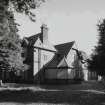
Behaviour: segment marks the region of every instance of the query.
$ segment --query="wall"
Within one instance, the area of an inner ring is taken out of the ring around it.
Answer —
[[[48,48],[45,48],[43,44],[39,38],[37,40],[36,43],[34,44],[35,47],[37,47],[37,48],[34,48],[34,64],[33,64],[33,67],[34,69],[33,69],[33,74],[35,76],[37,73],[40,72],[40,71],[46,63],[47,64],[53,57],[55,53],[54,52],[50,52],[51,51],[43,50],[43,49],[40,49],[40,48],[44,48],[44,49],[51,49],[49,45]],[[53,46],[51,46],[52,48]],[[39,48],[38,48],[39,47]]]
[[[69,67],[74,68],[73,62],[74,63],[75,56],[77,56],[77,55],[76,51],[72,49],[73,48],[77,49],[75,44],[74,44],[70,51],[67,56],[67,58],[66,56],[67,62],[69,66]],[[73,79],[76,75],[75,71],[76,73],[75,69],[68,69],[68,77],[69,79]]]
[[[57,71],[59,70],[55,69],[46,69],[45,72],[45,78],[48,79],[57,79]]]
[[[68,79],[68,69],[58,69],[57,72],[57,79]]]

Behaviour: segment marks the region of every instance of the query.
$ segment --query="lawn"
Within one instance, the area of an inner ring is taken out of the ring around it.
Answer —
[[[77,84],[63,85],[53,85],[39,86],[41,87],[30,85],[18,85],[15,87],[11,85],[10,84],[8,88],[0,88],[0,105],[105,105],[105,98],[104,85],[101,83],[94,82],[90,83]]]

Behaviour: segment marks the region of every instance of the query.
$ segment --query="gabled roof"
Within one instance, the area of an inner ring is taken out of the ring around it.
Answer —
[[[59,62],[60,63],[56,66],[59,67],[68,67],[68,64],[65,57]]]
[[[49,68],[50,67],[57,67],[59,63],[60,63],[62,59],[66,57],[71,49],[75,42],[76,41],[72,41],[72,42],[65,43],[63,44],[55,45],[55,47],[57,50],[57,54],[55,54],[55,55],[50,62],[45,65],[45,67]]]
[[[43,37],[42,33],[38,33],[38,34],[28,37],[25,37],[25,38],[28,42],[28,44],[26,45],[30,46],[34,46],[34,45],[38,39],[43,43]],[[53,46],[52,45],[49,41],[47,41],[47,45],[43,44],[43,47],[40,47],[50,51],[57,52],[55,47]],[[37,47],[37,46],[36,45],[36,47]]]
[[[28,37],[27,36],[27,40],[29,41],[29,46],[33,46],[38,38],[40,38],[40,39],[43,43],[42,34],[43,33],[39,33],[32,36]]]
[[[65,58],[72,47],[74,45],[75,41],[73,41],[71,42],[65,43],[57,45],[55,45],[56,50],[57,48],[58,53],[62,55],[64,57],[65,55]]]

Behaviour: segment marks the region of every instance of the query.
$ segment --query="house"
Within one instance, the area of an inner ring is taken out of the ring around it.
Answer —
[[[52,60],[45,65],[45,79],[49,81],[49,82],[53,81],[51,82],[55,81],[53,82],[58,81],[65,82],[66,79],[66,82],[74,79],[83,79],[82,65],[80,60],[79,59],[79,58],[76,47],[74,40],[73,42],[65,43],[57,45],[55,47],[57,50],[57,52],[52,59]]]
[[[11,80],[12,79],[14,83],[14,79],[15,80],[18,82],[35,83],[66,83],[64,82],[68,83],[77,80],[82,80],[86,81],[91,80],[97,80],[98,78],[98,74],[97,76],[96,72],[92,72],[87,69],[87,61],[86,61],[88,58],[85,52],[78,50],[77,46],[75,41],[64,43],[56,45],[53,45],[49,42],[48,37],[48,29],[47,25],[43,24],[41,27],[41,32],[35,35],[28,37],[23,38],[22,44],[23,50],[22,56],[24,59],[24,63],[29,65],[29,69],[25,71],[19,71],[15,73],[13,72],[10,73],[6,72],[7,73],[2,72],[2,80],[6,81],[10,80],[9,83]]]
[[[25,59],[24,63],[27,63],[30,67],[30,69],[25,72],[23,77],[25,81],[34,81],[40,82],[51,81],[55,82],[54,81],[62,80],[61,81],[77,79],[83,79],[83,74],[84,76],[82,69],[82,64],[81,62],[79,53],[76,46],[76,42],[74,41],[66,43],[55,45],[53,45],[49,42],[48,37],[48,28],[44,23],[41,27],[41,32],[35,35],[29,37],[25,37],[23,40],[22,47],[23,45],[23,54]]]

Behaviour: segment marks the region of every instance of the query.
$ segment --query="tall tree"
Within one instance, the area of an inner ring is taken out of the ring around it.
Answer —
[[[8,17],[7,13],[8,15],[8,10],[11,9],[16,11],[17,12],[27,14],[25,15],[29,16],[29,17],[33,22],[34,20],[35,15],[31,12],[31,9],[34,9],[40,5],[40,3],[46,1],[44,0],[0,0],[0,36],[5,36],[3,35],[5,34],[6,36],[9,32],[8,21],[7,15]],[[2,37],[0,37],[1,40]]]
[[[88,68],[93,71],[95,71],[99,74],[101,75],[105,75],[105,19],[101,22],[99,22],[98,26],[97,24],[98,28],[99,37],[98,41],[97,46],[96,46],[94,51],[92,55],[91,56],[91,60],[88,61],[89,65]]]
[[[23,64],[23,58],[21,56],[22,49],[21,46],[21,41],[18,34],[17,35],[18,28],[17,30],[17,26],[15,22],[13,12],[10,10],[13,10],[17,12],[26,14],[33,22],[34,20],[34,16],[35,16],[31,11],[31,9],[35,9],[36,7],[40,5],[41,2],[44,2],[44,0],[0,0],[0,71],[5,70],[23,70],[27,68],[27,66]]]
[[[22,51],[21,43],[21,39],[20,39],[18,34],[17,33],[18,30],[16,24],[14,20],[14,16],[12,12],[8,12],[8,22],[10,31],[7,36],[3,36],[3,37],[0,42],[0,69],[3,70],[15,71],[20,70],[26,70],[24,69],[28,66],[27,65],[23,64],[23,59],[21,55]]]

